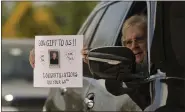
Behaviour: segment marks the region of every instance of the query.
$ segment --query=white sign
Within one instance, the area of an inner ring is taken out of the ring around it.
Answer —
[[[83,75],[83,62],[82,58],[81,51],[83,47],[83,35],[59,35],[55,36],[36,36],[35,39],[35,58],[34,79],[34,87],[82,87],[83,83],[83,79],[82,81]]]

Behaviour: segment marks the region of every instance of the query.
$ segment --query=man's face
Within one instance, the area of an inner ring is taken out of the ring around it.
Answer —
[[[126,32],[126,36],[125,38],[124,45],[128,48],[132,50],[135,55],[136,59],[136,63],[140,63],[144,60],[144,56],[145,57],[147,53],[146,46],[147,41],[146,40],[146,32],[141,28],[137,26],[131,26],[133,27],[129,27]]]
[[[57,55],[56,53],[53,53],[52,57],[54,58],[52,59],[56,59]]]

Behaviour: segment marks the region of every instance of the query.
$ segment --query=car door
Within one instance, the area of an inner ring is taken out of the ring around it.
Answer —
[[[116,41],[119,36],[119,35],[123,22],[127,16],[129,10],[132,3],[133,2],[116,2],[114,3],[109,5],[99,24],[96,29],[92,37],[89,41],[89,49],[95,48],[103,46],[115,46]],[[105,81],[103,80],[95,80],[93,79],[90,86],[86,96],[87,99],[92,101],[93,102],[93,106],[86,109],[89,111],[117,111],[140,110],[140,108],[130,99],[128,95],[115,96],[111,94],[106,90],[105,85]],[[88,104],[87,102],[87,106],[88,108]]]
[[[128,16],[139,13],[142,7],[145,6],[146,2],[135,2],[137,3],[132,3],[130,4],[130,8],[128,8],[126,13],[123,18],[123,15],[122,17],[122,21],[118,21],[120,20],[118,16],[116,19],[118,19],[114,23],[115,26],[109,26],[107,25],[112,25],[110,22],[110,21],[106,23],[106,19],[109,20],[108,15],[107,17],[103,22],[101,26],[101,23],[100,23],[97,29],[98,30],[98,28],[101,29],[99,32],[97,30],[97,33],[95,32],[94,36],[90,44],[89,43],[89,48],[95,48],[103,46],[112,46],[119,45],[116,43],[121,43],[117,41],[120,41],[120,32],[123,22]],[[95,83],[91,85],[87,95],[88,97],[88,94],[94,94],[95,98],[94,99],[95,105],[92,110],[100,110],[95,107],[97,102],[99,106],[97,107],[101,107],[101,111],[104,107],[106,112],[106,109],[109,110],[126,111],[131,110],[133,111],[134,109],[139,110],[136,104],[131,100],[129,96],[125,95],[119,96],[120,97],[114,96],[114,98],[110,95],[109,94],[109,98],[103,97],[102,93],[104,93],[105,95],[104,89],[106,90],[105,85],[103,80],[94,81],[94,82]],[[103,85],[101,86],[105,88],[100,89],[97,89],[98,86],[97,85]],[[116,27],[116,22],[119,22],[120,27]],[[109,103],[110,101],[112,105],[108,107],[104,105],[109,105]],[[133,7],[131,7],[131,4],[133,4]],[[148,14],[150,14],[150,11],[148,11]],[[130,103],[127,106],[128,101]],[[107,102],[108,103],[103,103],[103,102]],[[133,105],[130,107],[128,106]],[[120,16],[122,15],[120,14],[119,14]],[[96,85],[97,86],[93,85],[96,84]],[[146,105],[143,106],[146,107]],[[127,102],[123,102],[126,101],[127,101]],[[124,108],[127,107],[129,108]],[[110,32],[109,30],[110,28]],[[118,6],[117,7],[118,9]],[[98,37],[100,38],[97,38]],[[96,94],[98,95],[95,95]]]
[[[110,111],[110,110],[114,111],[129,110],[127,109],[134,110],[139,110],[140,108],[130,99],[128,95],[116,96],[114,96],[107,91],[104,84],[104,80],[95,80],[89,72],[88,74],[84,74],[84,76],[88,76],[83,78],[83,88],[55,88],[51,89],[48,99],[45,106],[48,111],[51,110],[66,110],[71,111],[69,110],[78,111]],[[117,42],[118,38],[120,38],[120,33],[122,25],[127,16],[132,4],[132,2],[120,1],[118,2],[106,2],[96,7],[89,17],[80,30],[78,34],[83,34],[84,38],[85,46],[89,48],[90,49],[99,47],[104,46],[115,46]],[[132,102],[128,108],[128,103]],[[88,77],[92,77],[93,78],[88,78]],[[136,11],[138,10],[136,7]]]
[[[80,30],[78,34],[84,34],[84,41],[86,46],[90,48],[93,48],[101,46],[110,45],[108,46],[113,45],[113,39],[114,41],[116,37],[117,39],[118,32],[117,32],[121,25],[125,17],[125,15],[130,6],[131,2],[106,2],[101,5],[102,6],[97,6],[91,14],[90,16]],[[101,102],[96,100],[96,104],[95,104],[93,109],[97,111],[98,110],[116,110],[116,105],[112,105],[114,102],[107,104],[109,105],[104,105],[106,103],[110,102],[113,98],[113,96],[106,91],[98,82],[96,86],[96,80],[85,77],[84,76],[83,83],[83,88],[67,88],[69,89],[61,88],[57,88],[59,89],[52,88],[49,95],[48,99],[46,102],[45,108],[49,111],[50,110],[67,110],[84,111],[89,109],[88,104],[84,104],[84,102],[85,98],[89,96],[88,95],[92,93],[96,95],[100,95],[98,96],[103,98]],[[104,103],[102,106],[102,104],[99,105],[99,103]],[[101,29],[105,27],[107,29]],[[110,97],[111,95],[112,99],[108,97]],[[105,32],[109,32],[109,34],[107,33]],[[104,42],[103,44],[101,43]],[[90,75],[92,74],[87,74]]]
[[[93,79],[88,78],[84,77],[83,80],[83,88],[72,88],[67,89],[65,88],[54,88],[50,89],[49,97],[48,98],[46,102],[44,107],[47,111],[58,110],[68,110],[83,111],[83,109],[86,109],[86,104],[84,107],[84,103],[83,103],[90,85],[91,85]],[[84,36],[84,42],[87,47],[90,42],[91,38],[92,38],[94,33],[100,22],[102,17],[110,4],[112,4],[115,2],[104,2],[97,5],[94,10],[83,25],[81,29],[79,30],[78,34],[83,34]],[[92,77],[91,74],[88,69],[88,65],[84,66],[84,76]]]

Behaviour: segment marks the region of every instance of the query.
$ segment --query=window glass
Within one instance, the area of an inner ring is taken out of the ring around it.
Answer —
[[[93,33],[96,27],[102,16],[104,11],[105,11],[105,8],[104,8],[99,11],[97,13],[92,20],[89,26],[86,30],[84,34],[84,40],[85,38],[84,43],[87,43],[88,39],[89,40]]]
[[[90,47],[92,48],[97,47],[103,46],[107,46],[111,45],[112,41],[113,43],[114,38],[117,38],[117,36],[120,24],[123,24],[121,23],[123,18],[126,13],[128,7],[128,3],[130,2],[118,2],[116,3],[115,3],[109,6],[99,25],[96,32],[95,33],[93,40]]]

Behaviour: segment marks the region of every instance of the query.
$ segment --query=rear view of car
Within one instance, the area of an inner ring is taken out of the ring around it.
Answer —
[[[34,40],[26,39],[24,40],[2,40],[2,75],[1,73],[2,81],[2,110],[5,111],[17,110],[18,111],[25,111],[42,110],[42,108],[47,97],[48,93],[48,89],[44,88],[34,88],[33,85],[33,70],[30,66],[28,56],[29,58],[29,51],[33,48],[34,44]]]

